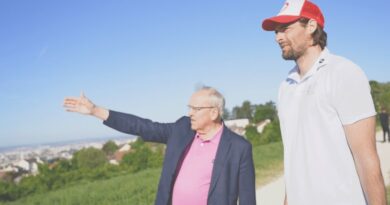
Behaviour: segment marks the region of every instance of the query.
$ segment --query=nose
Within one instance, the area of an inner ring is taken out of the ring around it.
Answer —
[[[188,116],[191,117],[194,115],[194,110],[190,108],[188,110]]]

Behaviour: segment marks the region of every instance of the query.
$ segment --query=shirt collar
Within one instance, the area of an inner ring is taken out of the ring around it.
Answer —
[[[223,131],[224,126],[223,123],[221,127],[218,131],[211,139],[205,140],[201,139],[198,133],[196,133],[196,136],[195,136],[197,140],[199,140],[203,142],[218,143]]]
[[[324,66],[327,64],[330,53],[328,49],[325,47],[318,58],[317,59],[314,64],[306,74],[301,78],[299,74],[299,70],[297,65],[296,64],[292,70],[291,69],[286,80],[289,84],[297,84],[305,81],[315,74],[317,72]]]

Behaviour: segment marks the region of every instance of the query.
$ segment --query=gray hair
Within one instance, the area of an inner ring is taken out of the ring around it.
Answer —
[[[199,91],[205,91],[207,92],[210,99],[211,104],[217,108],[218,109],[219,117],[221,120],[224,113],[225,103],[225,99],[224,97],[219,91],[212,87],[208,86],[202,86],[196,90]]]

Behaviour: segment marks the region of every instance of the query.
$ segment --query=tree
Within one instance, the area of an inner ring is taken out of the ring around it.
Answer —
[[[118,149],[118,147],[114,141],[110,140],[111,141],[106,142],[103,146],[102,150],[104,151],[106,155],[110,156],[114,154]]]
[[[380,83],[376,81],[370,81],[371,91],[372,96],[374,101],[375,109],[379,112],[383,109],[384,109],[388,112],[390,112],[390,82],[386,83]],[[377,124],[379,125],[379,118],[377,118],[378,122]]]
[[[82,149],[75,153],[73,157],[72,162],[77,168],[82,169],[94,169],[98,167],[103,166],[107,162],[105,153],[101,150],[94,148],[90,148]]]
[[[234,119],[238,119],[243,118],[248,119],[252,119],[253,108],[250,102],[251,101],[244,101],[241,107],[237,106],[234,107],[232,113]]]
[[[245,135],[248,141],[254,146],[260,145],[261,143],[260,144],[261,135],[262,134],[258,133],[257,128],[254,126],[250,125],[246,127],[245,131]]]
[[[67,172],[72,170],[75,167],[73,167],[71,162],[69,160],[63,159],[61,159],[56,162],[56,166],[53,168],[56,172],[61,173]]]
[[[263,105],[261,104],[256,106],[255,112],[254,114],[253,121],[254,123],[258,123],[267,119],[269,119],[272,121],[277,117],[277,113],[275,103],[271,101],[270,101]]]
[[[131,144],[132,149],[135,150],[136,150],[144,146],[145,146],[145,141],[140,137],[138,137],[136,141],[132,143]]]
[[[270,123],[263,129],[262,133],[258,133],[257,129],[256,127],[251,125],[246,127],[246,130],[245,135],[254,147],[255,146],[266,144],[279,141],[282,139],[281,136],[279,121],[275,119]]]
[[[282,137],[281,138],[280,124],[278,119],[274,120],[269,124],[265,127],[261,134],[260,144],[266,144],[274,142],[281,141]]]
[[[132,172],[135,172],[148,168],[148,163],[152,154],[152,152],[148,147],[144,146],[140,147],[134,151],[136,152],[128,153],[124,156],[122,160],[122,164],[125,165],[130,166]]]

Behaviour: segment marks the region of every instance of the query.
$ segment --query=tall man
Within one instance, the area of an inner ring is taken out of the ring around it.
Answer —
[[[242,137],[234,133],[223,124],[222,117],[225,101],[223,97],[216,89],[205,87],[194,93],[189,102],[189,116],[181,118],[173,123],[158,123],[132,115],[113,111],[97,106],[84,96],[65,98],[64,105],[68,111],[91,115],[101,119],[105,125],[122,132],[140,136],[146,141],[158,142],[166,144],[165,158],[155,203],[157,205],[230,205],[237,204],[237,200],[244,205],[255,205],[255,178],[251,144]]]
[[[294,60],[297,64],[289,73],[287,78],[282,83],[279,90],[278,109],[284,146],[285,173],[286,193],[285,204],[294,205],[386,205],[384,183],[376,150],[375,129],[375,111],[367,78],[361,69],[349,60],[331,53],[326,47],[327,36],[324,30],[324,18],[320,9],[313,2],[302,0],[287,0],[278,15],[264,20],[261,27],[267,31],[275,31],[276,39],[282,50],[282,57],[286,60]]]

